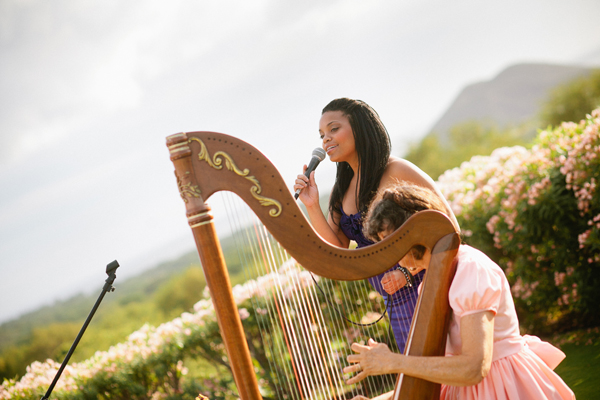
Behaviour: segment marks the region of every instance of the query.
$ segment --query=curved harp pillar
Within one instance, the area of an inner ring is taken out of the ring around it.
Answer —
[[[450,307],[448,297],[449,289],[456,270],[456,254],[460,241],[458,234],[454,233],[442,237],[432,249],[432,258],[422,285],[421,293],[417,302],[406,347],[405,354],[413,356],[445,356],[446,339],[450,320]],[[440,396],[441,384],[401,374],[399,374],[393,399],[398,400],[418,399],[429,400],[438,400]]]
[[[425,211],[418,213],[385,239],[374,245],[353,250],[333,246],[323,240],[314,230],[296,203],[290,190],[277,170],[263,154],[248,143],[230,136],[213,132],[191,132],[172,135],[166,139],[175,168],[177,183],[194,236],[234,375],[241,399],[257,399],[261,398],[238,311],[234,302],[229,279],[222,253],[206,200],[215,192],[223,190],[234,192],[247,204],[281,246],[302,266],[313,273],[326,278],[348,281],[366,279],[388,270],[415,245],[422,245],[432,250],[432,259],[418,299],[405,354],[425,356],[444,355],[449,318],[448,290],[456,268],[455,258],[460,241],[453,225],[445,215],[436,211]],[[438,399],[440,392],[440,385],[416,378],[400,375],[393,399]]]
[[[210,207],[204,202],[192,168],[191,155],[187,135],[183,133],[168,137],[167,142],[175,168],[175,173],[180,194],[186,206],[186,213],[199,254],[206,281],[211,293],[217,319],[241,399],[246,400],[262,400],[256,376],[253,371],[252,361],[237,308],[231,290],[231,285],[224,258],[210,211]]]

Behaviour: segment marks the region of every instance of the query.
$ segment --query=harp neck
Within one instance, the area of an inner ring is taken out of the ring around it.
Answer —
[[[214,132],[192,132],[173,135],[166,139],[171,153],[171,160],[175,163],[177,181],[180,194],[185,203],[190,226],[200,223],[210,209],[205,202],[213,193],[224,190],[234,192],[244,200],[279,243],[304,267],[317,275],[338,280],[359,280],[374,276],[389,269],[414,246],[419,244],[431,249],[441,237],[455,232],[454,227],[444,214],[434,211],[421,212],[414,216],[395,232],[380,243],[356,250],[349,250],[334,246],[323,240],[313,228],[300,209],[280,174],[267,157],[254,147],[234,137]]]

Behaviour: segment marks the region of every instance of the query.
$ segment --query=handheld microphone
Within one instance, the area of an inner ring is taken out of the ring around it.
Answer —
[[[310,173],[315,170],[321,161],[325,159],[326,153],[323,149],[319,147],[313,150],[311,159],[304,174],[306,177],[310,177]],[[297,189],[294,196],[297,200],[302,189]]]

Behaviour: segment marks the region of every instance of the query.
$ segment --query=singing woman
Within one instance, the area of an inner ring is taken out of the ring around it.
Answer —
[[[377,191],[398,181],[407,181],[432,190],[444,205],[444,211],[451,219],[458,231],[458,224],[451,209],[431,178],[412,163],[396,157],[390,156],[391,146],[389,135],[377,112],[363,101],[344,98],[332,100],[323,110],[319,124],[319,133],[323,148],[331,161],[337,164],[336,179],[330,197],[327,217],[322,213],[319,203],[319,191],[315,182],[314,171],[307,177],[301,173],[295,181],[294,190],[302,189],[299,198],[305,206],[312,224],[316,231],[331,244],[341,247],[348,248],[350,240],[356,241],[358,247],[370,245],[372,241],[364,237],[362,230],[363,216]],[[395,337],[400,351],[404,351],[405,341],[413,315],[417,294],[416,289],[423,277],[424,272],[416,273],[409,286],[406,279],[410,271],[397,270],[394,266],[391,270],[369,279],[374,288],[384,296]]]
[[[366,346],[355,343],[351,347],[357,354],[348,356],[348,362],[353,364],[344,369],[344,373],[358,373],[346,382],[355,384],[367,376],[394,373],[400,373],[442,384],[441,399],[495,400],[544,399],[574,399],[574,394],[553,370],[565,356],[561,351],[536,337],[520,335],[518,320],[508,282],[502,269],[483,253],[467,245],[460,245],[458,253],[458,261],[456,273],[449,290],[449,301],[452,312],[445,357],[418,357],[392,353],[386,345],[369,340]],[[365,219],[365,235],[374,240],[381,240],[403,224],[405,220],[417,212],[429,209],[444,211],[446,207],[433,192],[418,186],[402,183],[385,190],[381,198],[372,204]],[[431,251],[423,246],[414,246],[400,262],[403,266],[426,270],[431,257]],[[391,398],[392,392],[376,397],[381,400]],[[365,396],[357,396],[354,400],[365,400]]]

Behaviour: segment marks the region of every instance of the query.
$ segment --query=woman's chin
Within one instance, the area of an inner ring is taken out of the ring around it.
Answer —
[[[343,157],[338,156],[334,150],[332,153],[328,154],[329,160],[332,162],[341,162],[346,161],[342,159]]]

